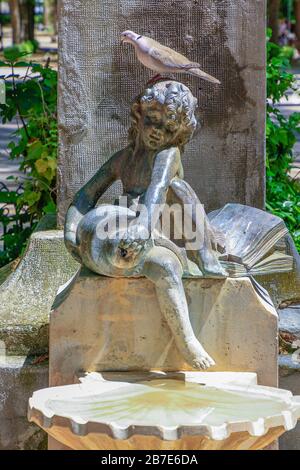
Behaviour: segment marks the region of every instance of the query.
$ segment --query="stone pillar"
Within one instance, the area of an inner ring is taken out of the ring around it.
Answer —
[[[196,191],[208,210],[216,209],[228,202],[238,202],[263,208],[264,204],[265,56],[265,0],[235,0],[159,0],[59,0],[59,45],[60,49],[59,66],[60,71],[59,92],[60,155],[59,172],[59,223],[63,222],[65,210],[77,189],[105,162],[112,153],[126,144],[126,136],[129,120],[129,106],[135,95],[141,91],[153,74],[138,63],[132,47],[128,45],[120,46],[120,33],[127,28],[153,38],[189,57],[192,61],[199,62],[204,70],[220,79],[223,84],[219,87],[195,78],[184,77],[180,78],[199,99],[199,113],[202,129],[186,149],[184,163],[186,179]],[[116,187],[110,190],[107,200],[116,192]]]

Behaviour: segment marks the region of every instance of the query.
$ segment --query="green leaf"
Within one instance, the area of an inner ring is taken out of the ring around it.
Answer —
[[[0,203],[7,204],[13,204],[17,201],[18,197],[17,193],[14,191],[0,191]]]
[[[56,213],[56,205],[53,201],[52,199],[47,205],[43,207],[43,210],[45,214]]]
[[[4,49],[3,54],[5,58],[6,59],[10,62],[14,63],[15,62],[20,58],[25,56],[28,55],[28,52],[21,51],[18,47],[14,46],[10,47],[8,47]]]
[[[44,148],[42,142],[38,140],[28,146],[27,155],[26,159],[29,160],[35,160],[39,159],[43,152],[43,150]]]
[[[35,166],[37,170],[40,175],[45,175],[49,167],[48,161],[45,159],[40,159],[35,162]]]
[[[22,197],[22,200],[30,206],[34,205],[35,203],[39,201],[41,195],[40,194],[40,193],[32,191],[25,191]]]

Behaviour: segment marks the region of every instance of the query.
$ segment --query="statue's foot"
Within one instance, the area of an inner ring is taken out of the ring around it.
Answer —
[[[203,273],[204,277],[211,278],[225,278],[229,275],[222,266],[217,258],[214,253],[209,250],[200,250],[198,256],[199,254],[199,266]]]
[[[216,364],[215,362],[204,349],[196,338],[194,341],[188,342],[186,346],[185,357],[186,361],[195,369],[206,369]]]
[[[193,361],[191,364],[194,369],[202,369],[204,370],[215,365],[215,363],[211,357],[207,354],[193,360]]]

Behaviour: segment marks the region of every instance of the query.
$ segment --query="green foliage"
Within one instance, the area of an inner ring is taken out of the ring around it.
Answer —
[[[44,16],[41,14],[35,14],[34,20],[35,22],[35,24],[42,24],[44,21]]]
[[[290,13],[290,18],[293,23],[295,20],[294,4],[294,0],[281,0],[280,3],[280,18],[288,18]]]
[[[292,235],[299,251],[300,251],[300,186],[299,181],[292,179],[289,174],[293,160],[293,148],[296,142],[296,136],[300,131],[300,113],[294,113],[287,118],[281,113],[280,108],[276,106],[282,97],[287,97],[287,93],[289,89],[294,87],[294,76],[287,71],[289,65],[289,61],[280,47],[267,41],[267,94],[268,98],[267,109],[266,147],[267,159],[266,179],[267,185],[267,210],[280,217],[284,220]]]
[[[21,255],[24,249],[25,249],[26,243],[35,225],[35,222],[28,212],[26,206],[19,204],[20,187],[17,191],[9,191],[5,185],[1,184],[0,187],[0,223],[2,227],[3,233],[1,237],[1,241],[3,245],[3,250],[0,251],[0,268]]]
[[[37,40],[28,40],[19,44],[8,47],[5,48],[3,52],[4,56],[5,59],[11,63],[12,63],[19,60],[18,59],[23,56],[29,55],[36,52],[39,46],[39,44]]]
[[[0,16],[0,24],[5,25],[6,25],[10,24],[11,20],[10,15],[6,14],[3,14],[3,12]]]
[[[0,106],[0,115],[3,123],[11,121],[15,118],[19,119],[21,124],[16,132],[17,142],[9,142],[10,158],[19,160],[19,168],[24,174],[23,183],[23,192],[10,196],[17,199],[13,202],[16,206],[16,215],[14,219],[8,218],[5,223],[4,213],[0,222],[8,226],[10,236],[2,239],[5,243],[5,247],[10,260],[20,253],[36,221],[40,219],[45,213],[54,213],[56,209],[56,178],[58,138],[56,113],[57,109],[57,72],[48,67],[21,60],[25,53],[20,51],[17,56],[15,51],[5,55],[7,62],[0,62],[0,66],[11,66],[11,74],[7,76],[0,76],[6,82],[6,104]],[[20,66],[27,67],[27,72],[25,77],[20,78],[18,72]],[[31,228],[22,233],[19,229],[22,225]],[[19,245],[19,251],[15,248],[16,239]]]
[[[285,57],[290,61],[292,61],[294,57],[295,49],[293,46],[283,46],[281,50],[283,56]]]

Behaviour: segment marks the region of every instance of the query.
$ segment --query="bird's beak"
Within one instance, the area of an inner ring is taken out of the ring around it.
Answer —
[[[125,39],[123,38],[121,38],[121,42],[120,45],[123,46]]]

